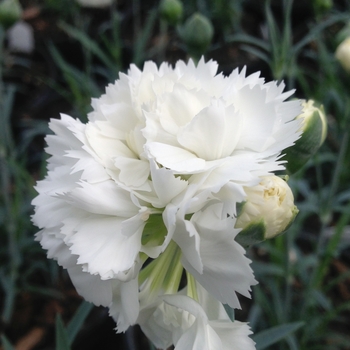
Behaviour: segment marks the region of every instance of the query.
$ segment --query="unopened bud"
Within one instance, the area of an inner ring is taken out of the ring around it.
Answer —
[[[294,204],[294,198],[291,189],[285,181],[276,175],[263,177],[259,185],[245,188],[247,197],[238,215],[235,228],[242,228],[241,232],[236,237],[236,241],[245,246],[260,242],[266,239],[272,238],[282,233],[287,230],[294,220],[298,212],[297,208]]]
[[[18,1],[19,0],[2,0],[0,3],[0,24],[6,29],[10,27],[14,24],[20,19],[22,14],[22,10],[21,6]]]
[[[110,6],[113,2],[115,0],[76,0],[79,4],[79,5],[83,7],[98,8],[102,8]]]
[[[177,0],[162,0],[159,7],[160,13],[161,18],[169,24],[171,25],[175,25],[181,20],[183,12],[183,6],[181,1]]]
[[[316,12],[317,13],[321,13],[325,12],[329,10],[333,7],[333,0],[313,0],[313,6]]]
[[[336,59],[337,59],[343,68],[343,69],[349,73],[350,73],[350,37],[348,37],[348,38],[341,42],[339,46],[337,48],[335,54]]]
[[[183,27],[180,31],[180,35],[182,39],[186,45],[189,53],[194,56],[198,58],[207,50],[212,40],[214,32],[213,26],[209,19],[199,13],[195,13],[186,21]]]
[[[327,134],[327,123],[324,109],[322,105],[317,106],[313,100],[304,101],[302,102],[303,112],[295,119],[302,119],[302,134],[295,144],[285,150],[285,155],[282,159],[287,160],[286,168],[291,173],[298,171],[316,152],[323,143]]]

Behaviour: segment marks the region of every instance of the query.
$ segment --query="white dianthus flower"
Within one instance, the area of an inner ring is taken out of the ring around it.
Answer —
[[[92,100],[93,111],[88,116],[88,123],[84,124],[64,114],[60,120],[51,120],[50,127],[54,134],[47,136],[48,174],[36,187],[38,195],[33,201],[36,210],[32,220],[41,230],[36,236],[50,257],[67,269],[78,291],[88,300],[98,305],[109,306],[111,315],[117,320],[119,332],[137,321],[140,298],[152,302],[163,292],[176,293],[179,286],[171,283],[168,273],[175,271],[174,262],[180,264],[177,277],[185,267],[217,300],[239,308],[236,292],[249,296],[250,287],[256,283],[244,250],[234,239],[239,230],[235,229],[236,203],[244,201],[246,196],[244,188],[257,185],[262,177],[283,168],[283,162],[279,160],[282,150],[292,145],[300,135],[300,121],[294,120],[301,110],[299,101],[285,101],[293,92],[283,92],[284,86],[275,82],[265,83],[258,73],[245,77],[245,70],[236,70],[227,77],[217,73],[217,64],[212,61],[205,63],[203,58],[196,67],[192,61],[187,64],[182,61],[177,62],[174,68],[164,63],[159,68],[152,62],[146,62],[142,71],[132,64],[127,74],[120,74],[119,80],[107,86],[105,95]],[[143,295],[153,288],[152,297]],[[145,267],[148,258],[156,259]]]

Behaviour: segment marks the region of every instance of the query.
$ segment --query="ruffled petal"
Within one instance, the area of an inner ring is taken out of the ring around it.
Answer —
[[[251,261],[245,257],[245,251],[234,239],[235,235],[240,231],[234,229],[234,220],[231,218],[221,219],[222,204],[216,204],[209,207],[201,213],[195,214],[191,220],[199,233],[200,237],[200,257],[203,264],[203,274],[199,273],[195,268],[187,259],[185,255],[183,257],[183,267],[190,272],[200,284],[221,302],[235,308],[240,308],[240,304],[237,297],[236,292],[250,298],[251,286],[256,284],[253,273],[249,265]]]
[[[255,343],[249,336],[252,332],[247,324],[237,321],[231,322],[213,321],[209,321],[210,325],[219,337],[222,343],[222,350],[232,350],[234,345],[234,350],[255,350]]]
[[[101,280],[100,276],[91,274],[83,271],[81,265],[76,265],[67,269],[68,272],[74,286],[79,294],[86,300],[93,303],[97,306],[101,306],[108,307],[112,301],[112,292],[113,280]]]
[[[86,271],[92,274],[99,274],[103,280],[113,278],[119,273],[127,270],[133,267],[137,258],[141,245],[141,230],[134,232],[128,236],[123,235],[121,230],[122,228],[123,219],[117,217],[100,215],[89,215],[83,220],[76,222],[74,233],[66,238],[66,242],[70,247],[72,254],[79,256],[78,261],[79,264],[84,264]]]
[[[117,333],[124,332],[131,326],[135,324],[137,320],[139,313],[138,287],[138,283],[137,279],[131,279],[130,281],[124,282],[114,281],[113,286],[113,300],[109,306],[109,314],[117,323]]]
[[[195,154],[188,151],[182,148],[156,142],[153,142],[146,145],[148,151],[155,160],[164,167],[173,170],[175,173],[182,174],[194,173],[202,171],[205,167],[205,160],[197,157]]]

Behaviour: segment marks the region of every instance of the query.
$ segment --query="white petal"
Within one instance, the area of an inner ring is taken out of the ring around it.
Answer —
[[[118,281],[114,282],[113,291],[113,300],[108,308],[110,308],[109,313],[114,319],[117,323],[117,329],[118,333],[126,331],[130,326],[135,324],[139,314],[138,286],[138,282],[136,278],[126,282],[120,282]]]
[[[114,165],[120,170],[119,180],[127,186],[134,187],[132,188],[138,187],[144,184],[149,177],[150,171],[149,163],[146,161],[138,159],[122,157],[115,157]]]
[[[196,284],[198,299],[198,301],[201,306],[205,312],[208,318],[208,320],[213,320],[230,321],[230,319],[222,303],[220,302],[211,294],[197,282]]]
[[[172,171],[162,168],[157,167],[155,163],[152,161],[150,162],[151,168],[151,174],[154,187],[156,193],[160,201],[159,206],[165,207],[174,198],[184,190],[187,186],[188,182],[183,180],[179,177],[175,177]]]
[[[63,157],[67,149],[81,149],[83,143],[75,136],[75,132],[79,133],[80,132],[85,129],[85,125],[78,120],[76,120],[67,115],[61,114],[61,119],[51,119],[49,125],[50,129],[57,135],[48,135],[45,139],[49,146],[45,149],[47,153],[56,156]]]
[[[235,350],[255,350],[255,344],[253,340],[249,336],[252,332],[247,324],[237,321],[231,322],[213,321],[209,321],[209,324],[220,338],[222,342],[222,350],[230,350],[234,347]]]
[[[103,133],[110,137],[116,137],[115,132],[118,132],[118,138],[125,139],[126,133],[133,129],[139,121],[132,106],[122,101],[117,102],[119,103],[107,104],[103,104],[99,106],[102,113],[105,117],[107,121],[106,123],[102,122],[97,122],[97,125]],[[113,130],[113,134],[111,134],[111,130]]]
[[[109,180],[103,182],[91,184],[81,181],[78,187],[64,195],[58,196],[61,198],[72,204],[72,205],[90,213],[107,215],[111,215],[123,217],[129,217],[134,215],[138,212],[138,208],[132,203],[129,193],[117,186],[114,181]]]
[[[226,108],[221,101],[213,101],[211,105],[200,112],[178,133],[178,140],[181,145],[195,154],[200,158],[207,160],[216,160],[231,155],[239,139],[241,126],[241,116],[236,112],[233,106]]]
[[[217,335],[210,326],[202,324],[198,321],[191,326],[188,330],[183,333],[175,343],[175,350],[221,350],[221,341]]]
[[[79,264],[86,264],[86,270],[92,274],[99,274],[102,279],[114,278],[119,273],[127,270],[133,267],[137,258],[141,245],[141,231],[134,232],[128,237],[122,234],[121,230],[123,221],[121,218],[99,215],[92,215],[76,223],[75,232],[71,237],[67,237],[67,242],[70,246],[72,253],[79,256],[78,261]]]
[[[204,212],[193,215],[192,220],[200,236],[200,255],[203,265],[203,272],[201,275],[183,256],[183,265],[205,289],[217,298],[221,302],[236,308],[240,307],[235,291],[247,297],[250,297],[250,286],[257,284],[252,271],[249,265],[251,261],[244,256],[245,252],[243,248],[233,239],[239,230],[234,230],[234,221],[229,218],[221,220],[222,205],[218,204],[207,208]]]
[[[207,94],[203,91],[198,91],[186,89],[182,84],[175,84],[172,92],[164,94],[162,97],[161,103],[159,107],[160,122],[163,128],[169,133],[174,135],[177,134],[180,127],[186,125],[198,112],[209,104],[209,99]]]
[[[140,311],[139,316],[137,322],[140,326],[143,332],[152,342],[157,348],[162,349],[166,349],[172,345],[172,328],[169,321],[168,323],[165,316],[168,316],[164,314],[164,302],[161,303],[159,299],[159,302],[151,305],[148,305]]]
[[[164,295],[162,296],[162,300],[169,305],[173,306],[180,309],[185,310],[197,318],[199,318],[206,322],[208,321],[207,317],[204,311],[197,301],[185,295],[174,294],[172,295]]]
[[[155,158],[157,162],[163,166],[172,170],[176,173],[185,174],[198,172],[204,170],[205,166],[205,160],[199,158],[194,154],[184,149],[165,144],[160,143],[156,142],[150,142],[146,147],[150,154]]]
[[[215,332],[212,327],[208,325],[208,318],[200,304],[186,295],[164,295],[162,298],[167,304],[183,310],[182,315],[182,324],[173,330],[173,336],[175,347],[178,350],[192,349],[199,350],[221,350],[221,340]],[[194,318],[186,316],[187,312],[194,316]]]
[[[103,166],[99,163],[89,154],[83,150],[67,150],[66,153],[66,157],[72,158],[76,160],[76,162],[70,170],[71,175],[76,172],[80,172],[80,177],[82,180],[86,180],[91,183],[101,182],[110,179],[110,177]]]
[[[101,280],[100,276],[96,275],[92,275],[86,272],[82,272],[82,266],[78,265],[73,266],[67,269],[67,270],[74,286],[79,294],[84,297],[84,299],[95,304],[97,306],[108,306],[112,301],[112,292],[113,280]]]
[[[130,158],[136,158],[135,154],[129,149],[125,143],[118,139],[109,137],[103,134],[102,133],[95,124],[90,123],[86,125],[85,132],[89,145],[96,155],[100,160],[103,165],[109,168],[114,168],[113,159],[118,156],[122,156]]]
[[[58,264],[65,268],[69,268],[70,267],[75,266],[77,257],[71,254],[68,246],[64,242],[64,236],[58,232],[57,228],[52,230],[46,229],[39,231],[36,236],[35,240],[39,241],[41,245],[47,252],[47,257],[53,259],[57,260]]]
[[[203,265],[200,254],[200,237],[196,229],[193,224],[189,221],[185,220],[179,220],[176,226],[175,232],[173,236],[173,240],[177,243],[180,248],[183,255],[186,259],[186,262],[190,264],[200,275],[203,271]]]

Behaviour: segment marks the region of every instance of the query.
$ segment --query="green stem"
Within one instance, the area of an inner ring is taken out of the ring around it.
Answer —
[[[145,282],[147,283],[151,293],[156,293],[160,290],[167,294],[177,292],[180,282],[183,268],[181,264],[181,250],[174,241],[171,241],[165,251],[161,254],[144,268],[141,271],[139,275],[139,284],[141,285]]]
[[[186,270],[187,282],[187,295],[193,299],[197,301],[199,301],[198,293],[197,290],[196,281],[194,277],[187,271]]]
[[[345,225],[346,224],[350,214],[346,210],[341,217],[337,225],[335,233],[332,237],[328,245],[327,244],[326,252],[322,255],[323,248],[325,244],[325,228],[326,224],[325,220],[322,220],[321,234],[317,246],[317,255],[322,258],[319,267],[315,270],[311,279],[311,288],[319,288],[326,273],[327,273],[328,267],[338,244],[341,238],[342,232]],[[343,137],[339,154],[334,172],[326,206],[326,208],[331,208],[334,195],[338,187],[340,175],[344,160],[349,139],[349,133],[350,132],[346,131]]]

